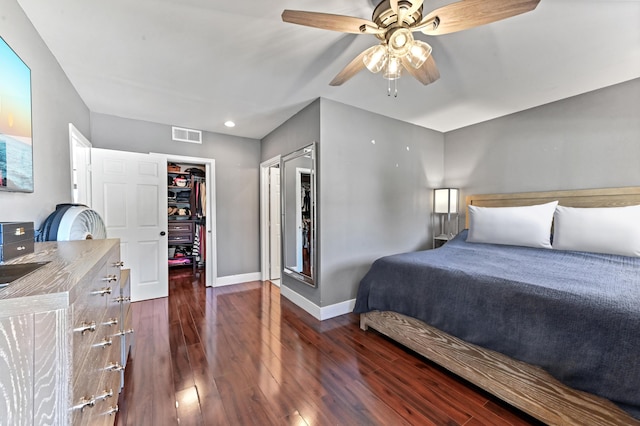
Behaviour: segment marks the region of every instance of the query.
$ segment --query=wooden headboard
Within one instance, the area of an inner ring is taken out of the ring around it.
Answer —
[[[571,207],[616,207],[640,204],[640,187],[622,187],[618,188],[612,188],[534,192],[499,194],[492,194],[470,195],[466,197],[466,209],[465,228],[469,227],[468,205],[484,207],[510,207],[540,204],[558,200],[560,205]]]

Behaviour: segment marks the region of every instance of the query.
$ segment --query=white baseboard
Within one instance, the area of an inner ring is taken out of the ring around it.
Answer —
[[[281,295],[283,296],[301,308],[317,319],[321,321],[332,318],[352,312],[355,305],[355,299],[349,300],[335,304],[323,307],[317,305],[290,289],[282,285],[280,288]]]
[[[255,273],[250,273],[219,277],[217,277],[215,283],[214,287],[218,287],[242,283],[254,281],[262,281],[262,272],[253,272]]]
[[[354,306],[355,308],[356,299],[349,300],[327,306],[321,308],[321,320],[329,319],[349,313],[353,312]]]

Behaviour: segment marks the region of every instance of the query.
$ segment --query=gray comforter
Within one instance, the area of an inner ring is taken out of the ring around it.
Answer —
[[[393,311],[417,318],[448,333],[467,341],[541,367],[569,386],[599,395],[611,400],[633,416],[640,419],[640,259],[621,256],[484,244],[467,243],[465,231],[440,249],[394,255],[376,260],[360,285],[354,312],[361,313],[372,310]]]

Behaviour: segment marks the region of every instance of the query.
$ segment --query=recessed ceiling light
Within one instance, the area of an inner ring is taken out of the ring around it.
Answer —
[[[230,121],[227,121],[223,124],[227,127],[235,127],[236,124],[234,122],[229,120]]]

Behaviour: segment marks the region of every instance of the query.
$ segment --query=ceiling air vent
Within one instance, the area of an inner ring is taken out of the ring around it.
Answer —
[[[183,128],[172,126],[172,140],[177,141],[202,144],[202,132],[198,130]]]

